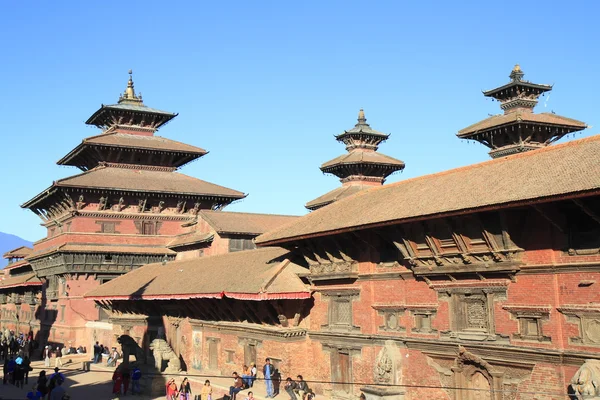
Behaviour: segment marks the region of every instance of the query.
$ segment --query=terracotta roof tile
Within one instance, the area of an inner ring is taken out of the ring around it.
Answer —
[[[63,245],[37,250],[30,254],[29,259],[33,259],[57,252],[73,252],[96,253],[112,253],[135,254],[162,255],[175,254],[175,252],[164,247],[137,246],[129,245],[111,245],[89,244],[63,244]]]
[[[325,206],[343,198],[348,197],[363,190],[374,187],[371,185],[351,184],[353,185],[348,185],[339,187],[313,200],[306,203],[305,207],[312,210]]]
[[[22,246],[4,253],[3,258],[19,258],[28,256],[33,250],[30,248],[26,246]]]
[[[310,292],[294,272],[291,263],[284,258],[289,252],[280,248],[264,248],[257,250],[252,250],[179,261],[173,261],[166,264],[148,264],[121,277],[114,279],[87,293],[85,297],[89,299],[105,300],[114,299],[135,300],[139,299],[158,300],[201,298],[218,298],[227,297],[248,300],[282,299],[289,298],[310,298]]]
[[[169,243],[166,247],[171,248],[176,248],[190,245],[194,244],[199,243],[211,242],[214,238],[214,234],[210,233],[206,233],[196,231],[180,235],[179,235]]]
[[[67,164],[82,151],[85,147],[99,145],[114,147],[121,147],[150,150],[169,152],[175,152],[195,154],[199,156],[207,154],[207,151],[201,148],[158,136],[146,136],[131,134],[113,132],[109,133],[105,133],[87,138],[67,155],[56,163],[62,165]]]
[[[142,170],[103,166],[99,166],[89,171],[56,181],[54,185],[65,187],[82,187],[154,192],[183,194],[202,195],[240,199],[245,197],[244,193],[195,178],[177,172]]]
[[[240,234],[247,234],[258,235],[286,224],[298,219],[298,216],[266,214],[235,212],[215,211],[203,210],[198,213],[217,233]]]
[[[493,160],[366,190],[308,214],[294,223],[264,234],[257,238],[257,243],[266,244],[283,243],[293,239],[365,227],[393,221],[398,222],[414,218],[423,218],[461,211],[474,210],[492,206],[496,207],[554,197],[600,190],[600,170],[598,162],[600,158],[600,134],[596,136]]]
[[[457,136],[462,137],[490,129],[517,122],[525,122],[546,124],[571,127],[577,130],[585,129],[588,126],[583,122],[551,113],[541,113],[537,114],[529,112],[515,112],[507,114],[501,114],[492,116],[463,129],[458,132]]]
[[[28,273],[30,274],[25,274],[13,276],[0,280],[0,290],[14,287],[25,286],[41,286],[42,282],[35,276],[35,273]]]
[[[404,166],[404,162],[400,160],[391,157],[375,151],[356,150],[340,156],[321,165],[321,169],[324,170],[339,164],[355,164],[362,163],[369,164],[367,163],[396,166]]]

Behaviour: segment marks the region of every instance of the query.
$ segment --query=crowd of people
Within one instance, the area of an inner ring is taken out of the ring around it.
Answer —
[[[244,364],[244,373],[240,376],[237,372],[233,372],[234,383],[229,389],[229,396],[231,400],[236,400],[237,394],[241,391],[253,387],[257,374],[256,366],[253,362],[249,367]],[[312,400],[315,396],[308,386],[302,375],[298,375],[294,381],[291,377],[286,377],[284,388],[291,400]],[[262,371],[266,388],[266,398],[273,398],[279,394],[279,389],[281,382],[281,376],[278,371],[271,362],[270,358],[266,358]],[[245,400],[254,400],[253,392],[249,391]]]

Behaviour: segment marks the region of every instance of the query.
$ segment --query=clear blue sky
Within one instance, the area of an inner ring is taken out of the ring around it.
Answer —
[[[227,209],[235,211],[304,214],[304,203],[340,185],[336,177],[322,175],[318,165],[346,151],[332,136],[352,127],[361,106],[373,128],[393,135],[379,151],[407,162],[405,172],[393,176],[388,183],[489,159],[485,146],[461,142],[454,134],[460,129],[500,111],[497,103],[483,97],[480,91],[505,83],[514,64],[520,63],[529,81],[556,84],[544,109],[584,121],[593,126],[578,137],[595,134],[600,126],[599,6],[594,2],[471,2],[395,1],[357,2],[347,1],[224,1],[220,2],[110,1],[1,2],[0,133],[2,138],[0,216],[0,230],[34,241],[44,236],[37,216],[18,206],[49,186],[56,179],[78,173],[74,167],[59,167],[54,163],[85,138],[99,132],[83,123],[102,104],[114,104],[127,81],[127,69],[133,69],[136,90],[142,91],[146,105],[181,114],[158,133],[162,136],[203,147],[211,153],[182,169],[183,173],[249,193],[247,198]]]

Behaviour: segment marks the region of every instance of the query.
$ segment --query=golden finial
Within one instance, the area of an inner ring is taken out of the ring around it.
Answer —
[[[358,119],[359,123],[363,123],[366,122],[365,113],[364,115],[364,110],[361,108],[359,111],[358,115]]]
[[[519,64],[515,64],[515,65],[511,72],[509,76],[513,81],[521,81],[524,75],[524,74]]]
[[[129,76],[129,78],[126,89],[123,95],[121,95],[119,99],[119,103],[124,102],[141,103],[141,96],[136,96],[134,88],[134,85],[132,75],[132,70],[130,69],[128,70]]]

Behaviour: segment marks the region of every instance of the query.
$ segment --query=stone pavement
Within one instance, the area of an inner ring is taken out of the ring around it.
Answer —
[[[65,381],[63,385],[71,396],[71,400],[114,400],[126,398],[144,400],[164,400],[165,396],[152,397],[147,395],[130,395],[116,397],[112,396],[112,374],[115,368],[109,368],[102,364],[91,364],[90,372],[84,372],[82,368],[82,362],[87,361],[89,357],[85,356],[73,356],[70,363],[65,362],[61,371],[65,377]],[[213,400],[221,399],[228,389],[233,382],[233,378],[214,377],[204,376],[198,373],[187,374],[183,373],[179,375],[168,375],[174,377],[179,385],[184,376],[188,376],[194,395],[200,393],[201,387],[206,379],[210,379],[213,389]],[[41,369],[45,369],[48,376],[52,375],[54,367],[46,368],[43,361],[33,361],[31,366],[35,369],[30,373],[29,383],[21,389],[9,384],[5,385],[0,384],[0,400],[21,400],[25,399],[26,394],[36,382]],[[261,381],[257,381],[253,388],[242,391],[237,395],[237,400],[244,400],[250,390],[254,392],[254,397],[258,400],[264,400],[266,395],[265,384]],[[282,400],[288,400],[289,396],[282,389],[282,393],[275,398]],[[65,360],[70,359],[66,355]]]

